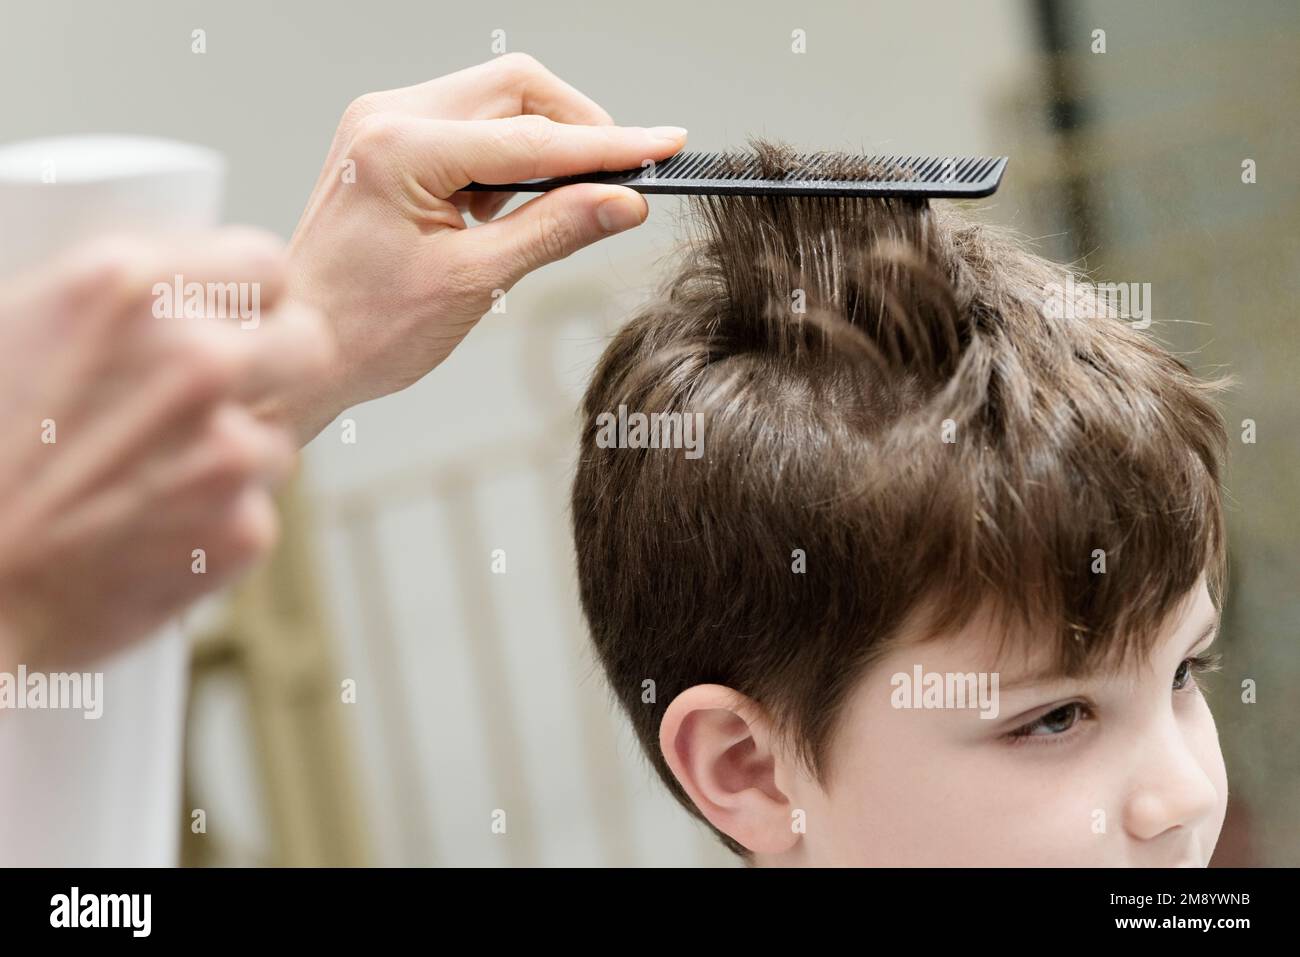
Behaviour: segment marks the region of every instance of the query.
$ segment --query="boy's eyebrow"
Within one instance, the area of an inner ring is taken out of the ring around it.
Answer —
[[[1189,646],[1185,654],[1189,654],[1193,649],[1212,636],[1216,635],[1220,625],[1221,617],[1217,612],[1214,619],[1210,622],[1206,626]]]
[[[1006,681],[999,681],[999,689],[1004,692],[1018,688],[1062,680],[1066,677],[1058,666],[1054,666]],[[1216,612],[1215,616],[1199,633],[1188,646],[1184,653],[1184,657],[1204,641],[1217,633],[1222,616]],[[1092,677],[1092,672],[1079,676],[1083,678]]]

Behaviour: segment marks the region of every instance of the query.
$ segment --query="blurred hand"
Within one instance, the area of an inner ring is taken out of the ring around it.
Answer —
[[[648,212],[644,198],[628,188],[580,183],[540,195],[501,219],[489,223],[511,194],[462,192],[471,181],[497,185],[531,178],[640,167],[645,160],[661,160],[681,150],[686,132],[678,128],[619,128],[602,108],[523,54],[512,54],[417,86],[362,96],[345,111],[317,184],[290,245],[290,289],[293,297],[319,307],[335,330],[340,349],[333,374],[310,391],[278,397],[265,412],[294,426],[304,442],[348,406],[402,389],[418,380],[445,358],[501,295],[528,272],[600,239],[642,223]],[[468,230],[465,212],[486,224]]]
[[[77,250],[40,272],[0,285],[0,640],[0,670],[82,663],[147,633],[201,594],[218,586],[270,548],[278,531],[269,486],[285,477],[295,459],[295,442],[283,428],[257,420],[248,406],[323,371],[333,360],[329,332],[311,308],[284,304],[285,256],[277,240],[248,230],[224,230],[214,234],[158,240],[124,237]],[[258,294],[258,322],[204,318],[169,318],[154,283],[172,285],[179,274],[185,283],[247,283]]]

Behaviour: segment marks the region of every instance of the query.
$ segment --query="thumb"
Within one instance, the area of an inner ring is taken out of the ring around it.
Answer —
[[[473,227],[460,235],[473,238],[481,253],[484,273],[497,278],[499,287],[508,288],[528,273],[546,264],[557,261],[590,244],[641,224],[649,213],[647,203],[639,193],[625,187],[595,184],[574,184],[547,192],[521,206],[505,217]]]

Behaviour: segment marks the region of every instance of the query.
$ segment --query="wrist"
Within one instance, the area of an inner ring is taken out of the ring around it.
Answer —
[[[332,371],[320,380],[304,382],[295,387],[264,398],[253,405],[252,410],[258,418],[286,429],[293,434],[299,447],[304,446],[318,435],[346,406],[342,405],[334,390],[332,382],[323,380],[332,379]]]
[[[10,614],[0,616],[0,674],[15,674],[20,663],[26,660],[26,655],[20,635],[20,631],[10,619]]]
[[[310,271],[304,265],[304,255],[296,249],[296,235],[290,246],[286,295],[290,300],[310,306],[322,316],[331,339],[331,357],[325,368],[310,379],[301,381],[261,400],[254,407],[255,414],[267,421],[280,425],[293,433],[300,447],[307,444],[350,404],[346,399],[347,369],[338,347],[335,310],[324,294],[329,284],[312,280]]]

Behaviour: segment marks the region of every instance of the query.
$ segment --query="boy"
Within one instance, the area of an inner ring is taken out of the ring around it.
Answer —
[[[585,397],[584,435],[571,503],[582,602],[600,661],[652,764],[678,800],[751,865],[1207,865],[1223,822],[1228,786],[1213,719],[1197,686],[1221,606],[1225,556],[1219,480],[1226,433],[1210,398],[1223,383],[1204,383],[1059,267],[1027,253],[996,232],[920,200],[708,197],[694,201],[702,232],[667,291],[623,328],[606,350]],[[696,457],[663,442],[611,442],[596,421],[623,411],[699,416]],[[764,174],[781,175],[793,160],[788,149],[754,144]]]

